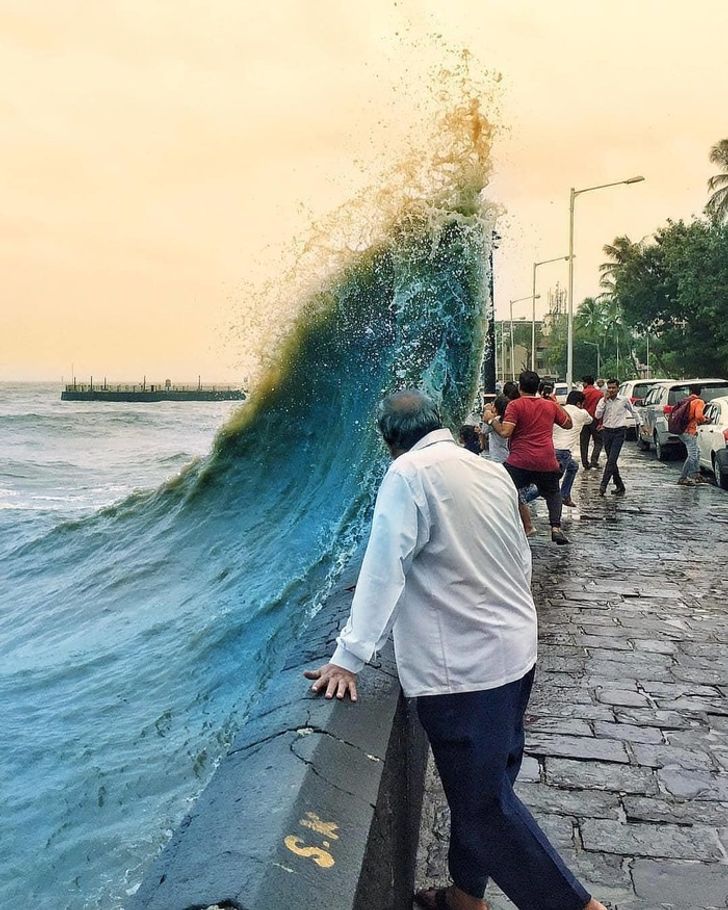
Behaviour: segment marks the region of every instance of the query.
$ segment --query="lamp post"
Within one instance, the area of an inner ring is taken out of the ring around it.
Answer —
[[[648,330],[646,333],[646,377],[647,379],[651,378],[650,373],[650,336]]]
[[[532,311],[531,351],[531,367],[532,371],[536,372],[536,308],[535,304],[536,298],[536,268],[542,265],[559,261],[569,261],[569,256],[564,256],[535,262],[533,264],[533,272],[532,295],[533,302]]]
[[[505,382],[506,374],[506,359],[505,336],[505,324],[503,320],[501,322],[501,364],[503,375],[503,379]]]
[[[600,366],[601,362],[600,357],[600,347],[598,343],[594,343],[586,341],[583,343],[590,346],[595,346],[597,350],[597,363],[596,378],[599,378],[600,374]]]
[[[487,271],[488,275],[488,294],[486,298],[484,352],[482,370],[482,383],[484,392],[495,393],[496,373],[497,373],[496,356],[494,285],[494,252],[497,248],[501,237],[494,229],[491,234],[491,241],[488,253]]]
[[[511,336],[510,340],[511,354],[511,376],[512,380],[515,380],[514,349],[514,336],[513,313],[513,304],[533,299],[535,308],[535,300],[541,296],[539,295],[529,295],[524,297],[513,300],[510,300],[510,330]]]
[[[573,319],[574,315],[573,292],[574,222],[575,200],[578,195],[597,190],[615,186],[632,184],[644,181],[644,176],[637,176],[622,180],[576,190],[573,186],[570,190],[569,223],[569,250],[568,254],[569,264],[568,305],[567,340],[567,370],[566,381],[569,387],[573,384]]]

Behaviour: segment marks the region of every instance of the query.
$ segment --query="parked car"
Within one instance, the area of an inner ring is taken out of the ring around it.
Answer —
[[[569,393],[569,386],[567,383],[557,382],[554,385],[554,394],[558,403],[562,405],[565,404]]]
[[[697,437],[698,441],[700,467],[713,472],[719,486],[723,489],[728,490],[728,396],[714,398],[705,408],[704,415],[709,422],[698,427]]]
[[[657,391],[658,387],[665,385],[670,385],[674,380],[663,379],[659,380],[653,380],[654,384],[650,390],[645,395],[640,404],[635,405],[638,416],[639,425],[636,431],[636,440],[639,447],[645,450],[649,450],[650,446],[649,439],[647,436],[643,439],[643,432],[642,428],[646,426],[647,422],[647,415],[646,411],[659,395]]]
[[[668,415],[678,403],[689,394],[689,386],[698,385],[702,386],[701,397],[706,403],[716,398],[728,396],[728,380],[712,378],[698,379],[664,381],[654,387],[647,395],[639,412],[641,422],[638,432],[638,443],[642,449],[648,450],[652,444],[659,459],[664,461],[685,450],[679,437],[668,432]]]
[[[639,380],[631,380],[623,382],[619,389],[619,395],[629,398],[635,408],[641,407],[648,392],[657,384],[670,380],[652,379],[643,379]],[[637,438],[637,431],[634,420],[631,416],[627,416],[627,438],[632,437]]]

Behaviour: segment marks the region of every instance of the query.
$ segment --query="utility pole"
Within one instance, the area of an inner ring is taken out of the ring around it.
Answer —
[[[484,343],[484,350],[482,376],[483,389],[484,393],[495,394],[496,388],[495,315],[494,290],[494,252],[498,247],[498,242],[501,238],[494,229],[491,234],[491,243],[488,256],[489,279],[488,284],[488,298],[486,302],[486,329]]]

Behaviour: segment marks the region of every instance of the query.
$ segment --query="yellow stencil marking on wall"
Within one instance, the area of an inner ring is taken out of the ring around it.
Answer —
[[[339,837],[337,833],[338,829],[338,824],[331,822],[323,822],[316,813],[308,811],[305,818],[300,820],[301,825],[323,835],[335,840]]]
[[[327,851],[318,847],[308,846],[299,838],[291,835],[285,837],[284,842],[287,848],[295,854],[304,858],[309,858],[321,868],[331,868],[335,863],[333,856]]]

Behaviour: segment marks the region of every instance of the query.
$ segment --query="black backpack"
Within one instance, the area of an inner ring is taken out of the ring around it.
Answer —
[[[694,399],[691,395],[687,398],[682,400],[670,413],[668,417],[668,430],[670,434],[676,435],[680,435],[685,432],[690,420],[690,413],[691,405]]]

